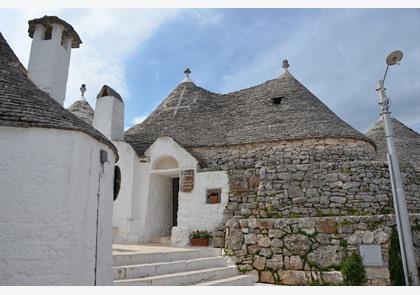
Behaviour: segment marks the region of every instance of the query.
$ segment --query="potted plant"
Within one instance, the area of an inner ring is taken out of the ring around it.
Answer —
[[[205,231],[196,230],[192,232],[190,241],[191,246],[202,246],[206,247],[209,246],[209,240],[212,236],[210,232],[206,231]]]

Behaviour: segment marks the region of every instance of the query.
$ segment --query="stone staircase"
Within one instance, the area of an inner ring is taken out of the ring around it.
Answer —
[[[258,275],[254,274],[243,275],[237,270],[237,266],[229,263],[229,258],[221,255],[221,250],[214,248],[187,248],[180,251],[167,251],[144,253],[132,253],[130,252],[113,254],[113,270],[114,284],[118,286],[181,286],[190,285],[213,286],[241,286],[254,285],[258,280]]]

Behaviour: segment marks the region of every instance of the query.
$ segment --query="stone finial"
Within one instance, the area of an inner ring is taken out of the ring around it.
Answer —
[[[185,77],[182,82],[192,82],[192,80],[190,78],[191,70],[188,68],[187,67],[184,71]]]
[[[85,84],[82,84],[80,88],[81,93],[81,97],[80,99],[84,101],[86,101],[85,97],[84,96],[85,91],[86,93],[86,89],[87,89]]]
[[[287,71],[290,65],[289,66],[288,60],[283,60],[282,68],[286,71]]]

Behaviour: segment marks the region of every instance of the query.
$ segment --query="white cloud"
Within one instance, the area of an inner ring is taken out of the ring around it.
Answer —
[[[67,88],[65,106],[70,106],[80,95],[79,87],[83,83],[87,85],[86,98],[94,107],[96,95],[104,84],[109,85],[127,99],[129,91],[126,81],[125,62],[133,53],[140,49],[150,36],[164,23],[171,20],[178,15],[178,10],[145,10],[141,9],[99,10],[79,9],[81,10],[0,10],[0,29],[14,51],[25,66],[28,64],[31,41],[27,34],[27,21],[45,15],[56,15],[71,24],[78,33],[83,42],[79,48],[72,51]]]
[[[145,120],[148,116],[149,115],[140,115],[142,116],[134,117],[131,121],[132,125],[136,125],[139,124]]]

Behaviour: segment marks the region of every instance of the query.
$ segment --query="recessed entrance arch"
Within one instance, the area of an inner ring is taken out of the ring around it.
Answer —
[[[163,155],[165,156],[161,156],[154,161],[152,167],[155,170],[160,170],[175,169],[179,167],[178,162],[174,157],[167,155]]]
[[[177,225],[179,186],[179,165],[177,160],[173,157],[169,155],[162,155],[152,162],[152,168],[149,179],[149,201],[147,226],[149,227],[150,235],[149,234],[150,240],[157,240],[163,237],[170,237],[171,233],[172,227]]]

